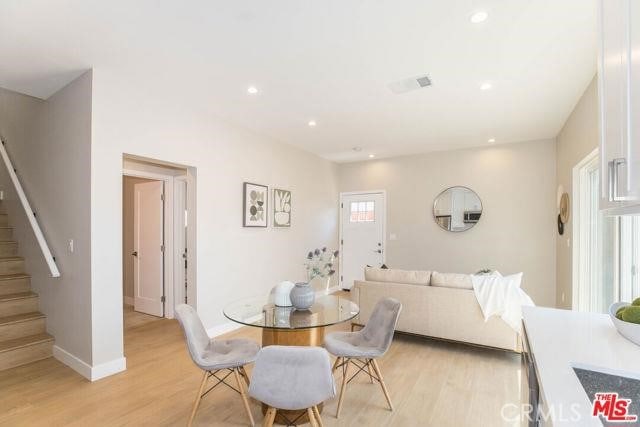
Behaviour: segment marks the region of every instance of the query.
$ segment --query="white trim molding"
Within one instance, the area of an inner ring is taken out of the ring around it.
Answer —
[[[105,363],[94,366],[88,364],[76,356],[63,349],[57,345],[53,345],[53,354],[54,358],[70,367],[84,377],[93,382],[106,377],[126,370],[126,358],[122,357]]]

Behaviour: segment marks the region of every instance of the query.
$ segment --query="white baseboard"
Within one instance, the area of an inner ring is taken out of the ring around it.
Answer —
[[[76,356],[56,345],[53,345],[53,357],[70,367],[90,381],[95,381],[100,379],[117,373],[126,370],[126,358],[122,357],[96,366],[91,366]]]
[[[101,379],[115,374],[126,370],[126,357],[122,357],[97,365],[93,366],[91,372],[91,381],[96,381]]]
[[[124,303],[125,305],[134,306],[134,298],[129,296],[124,296]]]
[[[339,286],[335,286],[328,289],[328,294],[331,294],[342,290]]]
[[[243,325],[233,322],[228,322],[223,324],[213,327],[207,330],[208,335],[211,337],[216,337],[224,334],[238,329],[242,327]]]

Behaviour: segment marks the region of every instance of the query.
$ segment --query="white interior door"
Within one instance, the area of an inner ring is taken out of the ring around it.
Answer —
[[[348,290],[353,286],[354,280],[364,280],[364,269],[367,265],[379,267],[384,263],[385,255],[384,240],[385,226],[385,199],[383,193],[359,193],[357,194],[341,195],[341,213],[342,217],[341,224],[341,287]]]
[[[134,251],[132,255],[134,259],[134,310],[141,312],[162,317],[164,313],[163,301],[164,291],[164,255],[163,251],[164,239],[164,214],[163,199],[164,183],[159,181],[135,184],[134,189]]]

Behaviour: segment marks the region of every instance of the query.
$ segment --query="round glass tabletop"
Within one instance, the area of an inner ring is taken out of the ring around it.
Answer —
[[[277,329],[305,329],[329,326],[350,320],[359,315],[359,307],[348,298],[331,295],[317,296],[313,306],[307,310],[297,310],[292,307],[278,307],[271,301],[269,296],[247,298],[232,303],[224,308],[223,313],[229,319],[235,322],[249,326]]]

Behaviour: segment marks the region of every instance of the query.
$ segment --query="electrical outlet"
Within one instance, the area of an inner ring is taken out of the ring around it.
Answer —
[[[563,302],[564,304],[565,300],[565,294],[563,291],[561,294],[561,302]]]
[[[69,251],[70,253],[74,253],[74,241],[73,239],[69,239],[68,243]]]
[[[394,241],[398,239],[397,236],[398,235],[394,233],[390,233],[389,238],[390,241]]]

